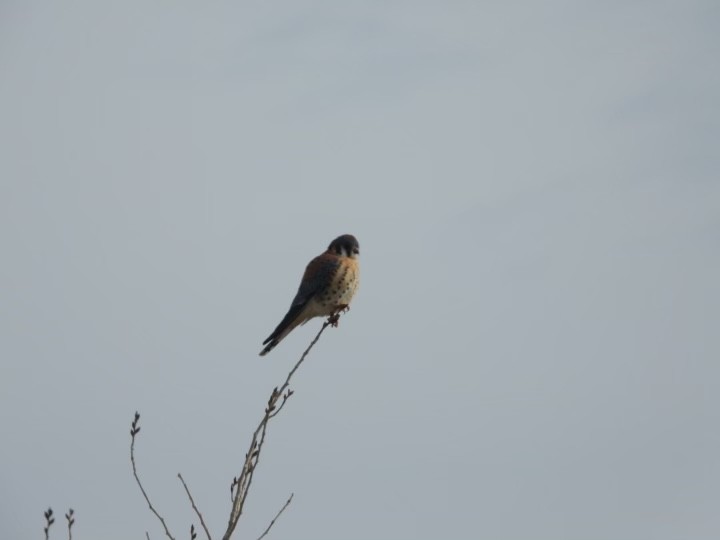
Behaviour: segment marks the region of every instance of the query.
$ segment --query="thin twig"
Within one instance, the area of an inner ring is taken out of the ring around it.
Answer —
[[[50,539],[49,538],[49,530],[55,520],[53,516],[53,512],[52,508],[48,508],[48,509],[45,513],[44,511],[44,516],[46,520],[46,526],[44,527],[45,539],[46,540]]]
[[[244,463],[240,475],[233,482],[231,489],[233,503],[227,529],[223,536],[223,540],[229,540],[235,529],[242,513],[259,459],[265,439],[269,420],[278,414],[292,394],[292,390],[288,389],[291,379],[328,326],[336,326],[339,314],[335,314],[326,321],[289,373],[282,387],[273,389],[262,419],[253,433],[249,449],[246,454]],[[278,399],[283,398],[278,407]]]
[[[159,520],[163,526],[167,537],[171,540],[175,540],[168,528],[164,519],[156,510],[153,506],[141,482],[137,473],[136,464],[134,454],[134,447],[136,435],[140,430],[138,423],[140,416],[136,411],[134,420],[131,427],[131,441],[130,454],[133,472],[136,481],[150,509]]]
[[[283,396],[283,400],[281,403],[273,413],[269,415],[269,418],[273,418],[279,414],[279,413],[285,405],[288,399],[292,396],[294,392],[292,390],[288,389],[286,393]]]
[[[279,517],[283,512],[289,505],[294,497],[294,493],[293,492],[283,506],[275,516],[270,523],[264,532],[259,536],[257,540],[261,540],[267,535],[274,524]]]
[[[68,533],[68,540],[72,540],[72,525],[73,527],[75,521],[74,516],[74,511],[71,507],[65,515],[67,521]]]
[[[199,519],[208,539],[211,540],[211,536],[205,523],[202,515],[196,505],[187,485],[180,473],[178,473],[178,477],[182,483],[191,503],[192,507]]]

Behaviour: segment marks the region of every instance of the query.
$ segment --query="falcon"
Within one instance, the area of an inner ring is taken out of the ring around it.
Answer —
[[[347,310],[359,284],[359,243],[353,235],[345,234],[334,239],[325,252],[315,258],[307,265],[298,290],[287,313],[275,329],[263,343],[264,347],[259,356],[264,356],[273,349],[296,327],[315,317],[333,316],[342,311]]]

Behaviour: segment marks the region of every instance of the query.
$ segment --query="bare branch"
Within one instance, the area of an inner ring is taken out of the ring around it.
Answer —
[[[140,427],[138,424],[140,417],[140,413],[136,412],[130,429],[131,439],[130,453],[132,468],[134,477],[150,509],[159,520],[163,526],[167,537],[171,540],[175,540],[168,528],[164,519],[156,510],[153,506],[141,482],[137,473],[136,464],[134,454],[134,448],[136,436],[140,432]]]
[[[227,528],[223,536],[223,540],[229,540],[233,533],[241,516],[249,491],[265,440],[269,420],[275,417],[282,409],[293,392],[288,388],[291,379],[328,326],[337,326],[339,314],[337,312],[326,321],[290,372],[282,386],[274,388],[269,399],[262,419],[253,433],[250,445],[245,457],[242,469],[238,477],[234,478],[231,485],[232,507]],[[292,499],[292,496],[278,514],[282,512]],[[282,396],[282,401],[278,406],[278,403]]]
[[[293,492],[283,506],[275,516],[270,523],[264,532],[259,536],[257,540],[261,540],[267,535],[274,524],[279,517],[283,512],[289,505],[294,497],[294,493]]]
[[[150,540],[149,534],[146,530],[146,540]]]
[[[269,415],[269,418],[272,418],[276,416],[281,411],[288,399],[292,396],[294,392],[290,389],[288,389],[283,395],[283,399],[281,403],[273,413]]]
[[[65,515],[67,521],[68,535],[68,540],[72,540],[72,525],[73,527],[75,521],[74,518],[74,511],[71,507]]]
[[[191,503],[192,507],[199,519],[204,530],[208,540],[211,540],[211,536],[205,523],[202,515],[196,505],[187,485],[180,473],[178,473],[178,477],[182,483]]]
[[[45,534],[45,540],[49,540],[49,530],[55,520],[53,516],[53,512],[52,508],[48,508],[48,510],[44,512],[44,516],[46,521],[46,524],[43,530]]]

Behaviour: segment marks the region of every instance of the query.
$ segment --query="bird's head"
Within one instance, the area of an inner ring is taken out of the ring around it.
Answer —
[[[358,258],[360,253],[358,240],[353,235],[345,234],[334,239],[330,244],[327,251],[340,256],[345,256],[354,259]]]

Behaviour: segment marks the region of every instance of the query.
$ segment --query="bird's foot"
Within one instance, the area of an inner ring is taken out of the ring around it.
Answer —
[[[340,315],[349,311],[349,304],[342,304],[338,305],[333,313],[328,319],[328,323],[333,327],[338,327]]]

